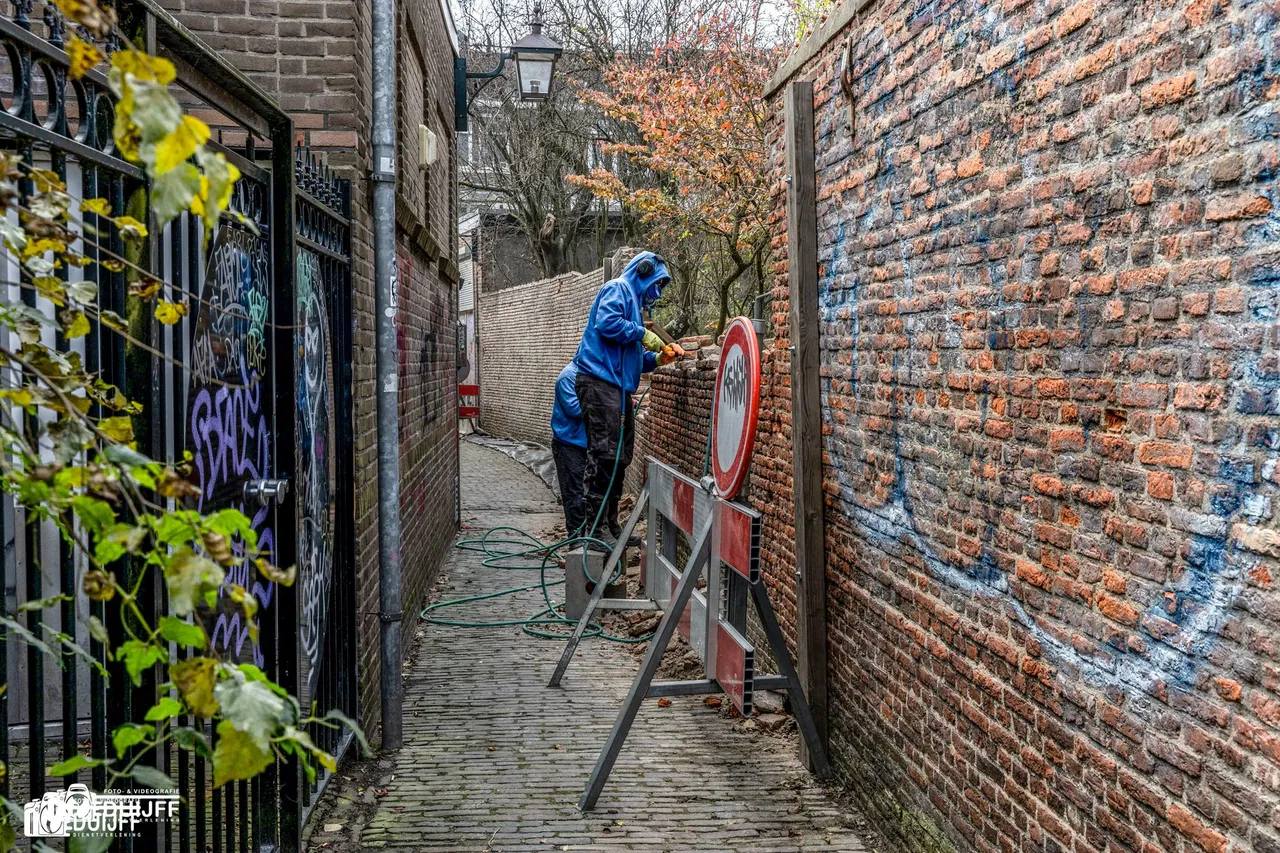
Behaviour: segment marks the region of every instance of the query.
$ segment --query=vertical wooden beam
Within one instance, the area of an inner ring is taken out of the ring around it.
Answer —
[[[788,270],[790,307],[792,430],[795,551],[797,574],[797,668],[824,748],[828,742],[827,621],[822,476],[822,451],[818,309],[817,231],[813,84],[807,81],[790,83],[785,93],[785,127],[787,179]],[[802,739],[801,758],[810,769],[815,768]]]

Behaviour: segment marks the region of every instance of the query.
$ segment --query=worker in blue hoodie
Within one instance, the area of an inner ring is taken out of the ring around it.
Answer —
[[[621,531],[617,516],[624,474],[634,450],[634,408],[631,395],[637,390],[641,374],[684,355],[676,344],[665,348],[661,338],[645,326],[643,312],[654,305],[671,279],[663,258],[646,250],[633,258],[618,277],[605,283],[593,301],[584,333],[574,361],[579,372],[574,386],[582,410],[587,442],[583,489],[583,516],[589,530],[604,506],[604,515],[593,536],[613,548]]]
[[[551,422],[553,436],[552,447],[568,536],[585,535],[588,531],[583,528],[583,490],[587,451],[587,437],[582,410],[575,387],[578,371],[576,363],[571,361],[562,370],[557,380]]]

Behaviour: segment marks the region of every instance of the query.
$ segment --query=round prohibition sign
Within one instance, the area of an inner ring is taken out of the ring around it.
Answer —
[[[748,318],[738,316],[727,328],[718,369],[713,403],[711,460],[717,495],[725,499],[732,499],[740,488],[748,470],[755,439],[759,409],[760,383],[760,353],[754,330]]]

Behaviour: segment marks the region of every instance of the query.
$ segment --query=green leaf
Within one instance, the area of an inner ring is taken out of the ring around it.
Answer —
[[[168,589],[171,611],[178,616],[185,616],[191,613],[197,604],[208,593],[217,592],[226,576],[224,570],[214,562],[193,552],[191,548],[184,545],[170,560],[164,572]]]
[[[271,741],[282,726],[292,723],[292,710],[288,703],[269,688],[265,682],[244,680],[237,672],[233,677],[218,682],[214,689],[214,695],[220,706],[222,716],[247,735],[262,749],[268,749]]]
[[[8,853],[16,848],[17,842],[17,837],[12,825],[16,820],[12,812],[4,818],[0,818],[0,853]]]
[[[119,465],[129,466],[150,464],[152,460],[132,449],[122,444],[108,444],[103,449],[103,455],[110,461]]]
[[[69,601],[73,600],[71,596],[63,594],[26,602],[18,606],[17,611],[19,612],[42,611],[64,601]]]
[[[185,660],[174,664],[170,669],[170,676],[188,706],[197,717],[209,718],[218,712],[219,708],[214,692],[218,663],[213,658],[199,657]]]
[[[123,524],[115,524],[106,530],[96,543],[94,558],[101,565],[109,564],[127,553],[136,553],[144,540],[148,532],[146,527]]]
[[[192,163],[184,163],[154,178],[151,187],[152,210],[156,219],[157,227],[163,228],[167,223],[189,208],[201,186],[199,170]]]
[[[29,645],[54,658],[58,657],[57,653],[48,645],[37,637],[24,626],[14,620],[0,615],[0,625],[17,636]]]
[[[170,697],[162,697],[158,703],[148,710],[145,716],[145,720],[150,721],[161,721],[173,718],[183,713],[183,705]]]
[[[67,285],[67,292],[72,300],[82,305],[87,305],[91,304],[96,300],[98,292],[98,288],[96,283],[90,280],[80,280],[82,281],[72,282]]]
[[[257,547],[257,534],[252,525],[252,521],[240,511],[235,509],[225,509],[211,515],[205,520],[208,527],[214,531],[231,539],[238,535],[251,550]]]
[[[326,721],[336,721],[350,730],[360,745],[362,755],[367,758],[372,757],[373,752],[361,727],[353,720],[342,712],[336,709],[328,712],[322,719]]]
[[[199,626],[171,616],[166,616],[161,618],[159,626],[160,635],[165,639],[184,647],[192,647],[203,650],[206,646],[206,639],[203,629]]]
[[[82,525],[91,536],[96,537],[113,524],[116,519],[115,512],[108,503],[100,499],[84,495],[79,495],[72,499],[72,509]]]
[[[117,651],[117,655],[125,662],[126,669],[134,685],[140,686],[142,673],[152,667],[155,663],[168,660],[168,650],[159,646],[142,642],[137,640],[129,640],[121,645]]]
[[[166,774],[154,767],[140,764],[134,767],[131,774],[134,780],[142,787],[157,790],[177,790],[177,785]]]
[[[224,720],[217,726],[218,739],[213,754],[215,787],[234,780],[247,780],[261,772],[271,764],[273,756],[269,747],[263,747],[252,737],[235,727],[230,720]]]
[[[141,725],[130,723],[125,723],[115,728],[112,734],[112,740],[117,756],[123,758],[127,749],[142,743],[155,735],[155,727],[150,725]]]
[[[49,775],[60,777],[69,775],[82,769],[100,766],[104,763],[101,759],[94,759],[81,754],[77,754],[49,768]]]
[[[95,669],[105,678],[108,674],[106,668],[85,649],[81,646],[69,635],[63,632],[54,632],[46,627],[63,648],[67,652],[82,659],[91,667]]]
[[[195,752],[196,754],[206,758],[212,758],[212,753],[207,740],[201,732],[188,727],[177,727],[172,730],[173,739],[180,748]]]
[[[101,643],[106,649],[108,659],[113,659],[110,643],[110,638],[106,628],[100,619],[96,616],[90,615],[87,621],[88,628],[91,638]]]
[[[181,510],[167,513],[159,519],[155,526],[156,535],[159,542],[169,545],[177,545],[189,543],[195,541],[199,534],[201,523],[201,516],[196,512],[188,510]]]

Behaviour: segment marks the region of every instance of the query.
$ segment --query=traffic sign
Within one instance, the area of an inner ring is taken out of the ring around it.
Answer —
[[[733,498],[741,486],[749,466],[755,438],[759,407],[760,383],[760,353],[754,330],[748,318],[738,317],[729,324],[722,348],[713,401],[712,430],[712,465],[717,495],[725,499]]]

